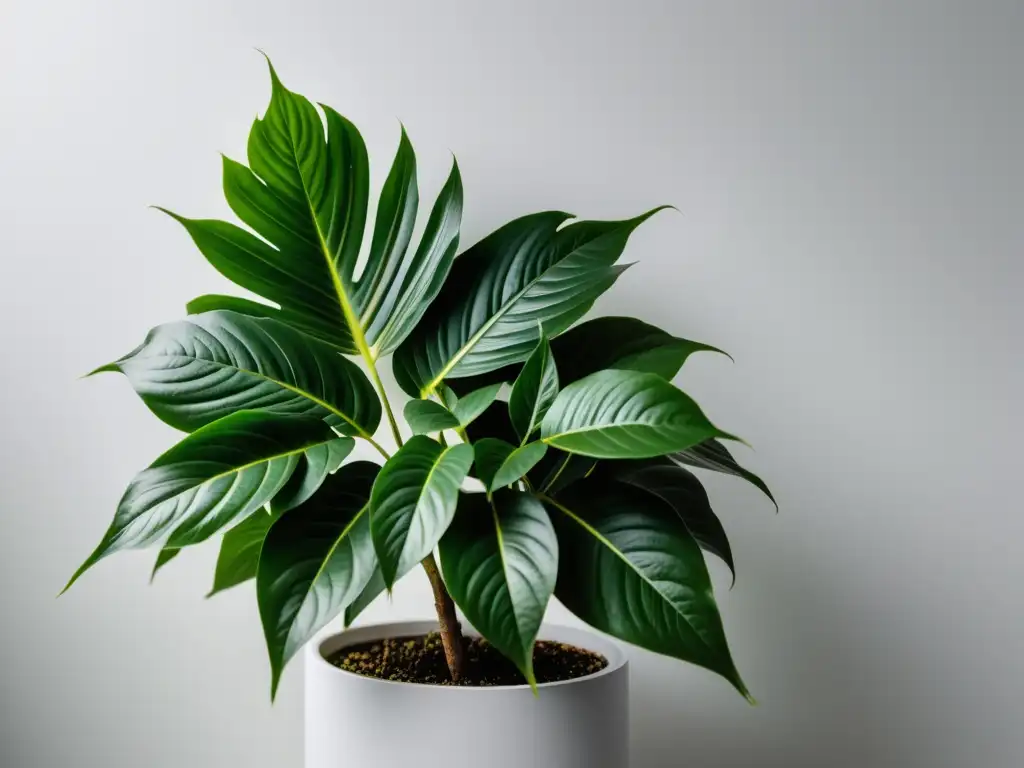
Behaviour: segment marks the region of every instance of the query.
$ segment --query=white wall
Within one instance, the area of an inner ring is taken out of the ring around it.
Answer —
[[[276,707],[268,703],[268,670],[250,588],[205,603],[215,545],[182,556],[149,588],[147,553],[107,560],[59,602],[53,596],[104,529],[125,482],[174,439],[117,377],[75,378],[133,347],[150,326],[180,316],[187,298],[226,287],[172,222],[144,206],[157,202],[192,216],[223,215],[217,151],[241,158],[249,123],[268,98],[267,77],[254,45],[269,51],[288,85],[336,107],[364,128],[379,185],[404,121],[420,154],[422,190],[433,196],[455,150],[467,188],[466,243],[522,212],[558,207],[589,217],[621,217],[667,201],[683,214],[663,214],[637,234],[627,257],[640,262],[599,305],[600,312],[638,314],[676,333],[720,345],[736,357],[694,359],[681,381],[719,422],[757,446],[741,457],[770,481],[782,505],[780,515],[744,484],[712,477],[713,498],[734,540],[740,577],[733,592],[715,570],[735,657],[761,706],[752,708],[713,675],[640,652],[634,653],[635,766],[1010,768],[1024,763],[1021,697],[1024,680],[1022,517],[1019,500],[1022,367],[1022,90],[1024,7],[1018,2],[552,1],[54,2],[5,0],[0,6],[0,286],[0,602],[0,763],[4,768],[296,766],[300,758],[301,674],[291,669]],[[430,615],[426,585],[417,574],[369,619]]]

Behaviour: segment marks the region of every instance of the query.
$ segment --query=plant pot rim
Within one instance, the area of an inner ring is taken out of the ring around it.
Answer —
[[[362,675],[342,669],[328,662],[326,657],[347,646],[395,637],[424,635],[438,629],[436,620],[412,620],[357,626],[321,637],[307,646],[307,665],[315,665],[318,674],[338,675],[353,682],[358,680],[368,684],[389,686],[427,688],[449,695],[483,695],[513,691],[531,691],[529,684],[490,686],[450,686],[425,683],[393,681]],[[608,663],[604,669],[588,675],[568,680],[539,683],[536,688],[545,689],[584,683],[618,672],[628,666],[628,657],[623,647],[614,640],[587,629],[544,623],[537,639],[569,644],[603,655]],[[479,633],[467,625],[465,635],[478,638]]]

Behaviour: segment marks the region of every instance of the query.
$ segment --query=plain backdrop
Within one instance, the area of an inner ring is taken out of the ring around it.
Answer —
[[[677,205],[636,232],[625,259],[638,262],[597,305],[598,314],[636,314],[674,333],[720,346],[736,359],[706,354],[690,360],[679,381],[720,425],[750,441],[739,457],[768,480],[780,501],[780,515],[752,487],[721,476],[706,481],[734,543],[739,577],[733,590],[720,563],[711,564],[735,658],[761,706],[751,708],[720,679],[693,667],[632,650],[634,767],[799,768],[1013,768],[1024,763],[1021,458],[1022,270],[1024,5],[1018,2],[521,0],[144,2],[1,0],[0,7],[0,762],[3,768],[290,768],[301,764],[301,669],[290,668],[276,706],[269,703],[269,674],[251,584],[206,602],[216,543],[187,552],[148,586],[151,552],[106,560],[59,601],[54,596],[101,535],[128,480],[175,440],[117,376],[77,377],[133,348],[151,326],[179,317],[193,296],[228,288],[175,223],[146,206],[156,203],[197,218],[230,215],[220,193],[220,152],[242,160],[249,126],[270,95],[260,47],[272,56],[286,85],[350,116],[366,135],[378,190],[404,122],[418,151],[422,198],[433,199],[456,152],[466,187],[465,245],[524,212],[555,208],[591,218],[622,218],[664,202]],[[430,616],[427,581],[417,572],[366,614],[367,621]],[[459,747],[455,724],[424,750]],[[401,723],[380,723],[381,738],[401,738]]]

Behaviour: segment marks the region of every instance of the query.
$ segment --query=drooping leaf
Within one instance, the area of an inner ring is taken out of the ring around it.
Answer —
[[[683,450],[713,437],[731,437],[712,424],[692,399],[656,374],[617,370],[608,370],[593,374],[562,389],[541,425],[543,442],[566,451],[598,458],[646,458]]]
[[[559,212],[533,214],[507,224],[461,255],[455,262],[446,284],[416,329],[396,351],[394,366],[397,381],[408,394],[419,397],[434,391],[446,379],[482,374],[525,359],[534,348],[538,322],[550,338],[566,329],[589,309],[595,299],[612,285],[624,267],[615,265],[632,231],[656,211],[632,219],[612,222],[580,221],[561,228],[570,215]]]
[[[714,439],[709,439],[690,448],[671,454],[674,460],[685,465],[732,475],[745,479],[764,493],[775,505],[777,511],[778,505],[768,487],[761,478],[741,466],[722,443]]]
[[[414,435],[422,435],[460,427],[460,423],[457,417],[447,408],[439,403],[429,400],[410,400],[406,405],[404,411],[405,418]]]
[[[462,427],[466,427],[478,418],[495,401],[502,385],[499,383],[482,388],[464,395],[455,402],[452,411]]]
[[[289,659],[318,631],[358,597],[373,574],[374,559],[367,514],[372,484],[379,468],[370,462],[353,462],[329,477],[313,497],[304,504],[281,516],[272,526],[266,536],[260,553],[257,577],[257,597],[272,668],[272,694],[276,691],[282,670]]]
[[[339,468],[344,460],[353,450],[355,443],[351,438],[341,437],[324,444],[316,446],[306,451],[297,468],[287,483],[271,501],[271,508],[276,515],[298,506],[312,496],[328,476]]]
[[[450,523],[454,514],[460,487],[473,462],[473,447],[467,443],[445,447],[425,436],[419,435],[413,437],[387,461],[373,487],[370,522],[374,545],[386,586],[391,589],[396,581],[430,553]]]
[[[159,552],[151,573],[150,581],[153,582],[158,572],[166,565],[180,554],[181,550],[180,548],[163,547]]]
[[[688,357],[695,352],[706,351],[725,353],[714,347],[674,336],[654,326],[633,318],[612,316],[592,319],[570,329],[551,342],[552,353],[557,364],[562,386],[567,385],[598,371],[609,369],[629,370],[656,374],[670,381],[679,371]]]
[[[308,415],[324,419],[344,433],[370,437],[380,422],[381,406],[373,387],[359,368],[327,346],[277,321],[250,317],[227,311],[216,311],[155,327],[135,351],[103,369],[121,371],[149,408],[166,423],[188,432],[244,408],[259,409],[281,413]]]
[[[169,547],[176,548],[198,543],[254,513],[272,499],[287,482],[305,451],[333,440],[338,436],[323,421],[313,418],[240,410],[189,435],[136,476],[121,499],[114,519],[99,545],[71,579],[68,588],[87,569],[103,558],[117,551],[148,546],[160,542]]]
[[[527,441],[532,433],[539,428],[541,421],[555,399],[559,389],[559,375],[547,338],[542,335],[535,350],[526,361],[513,386],[509,398],[509,411],[511,420],[523,443]]]
[[[462,208],[462,185],[456,165],[433,207],[418,249],[409,248],[418,205],[414,151],[403,129],[397,155],[381,193],[367,264],[358,281],[354,274],[366,223],[369,183],[369,167],[365,145],[356,127],[332,109],[322,105],[323,119],[310,101],[284,88],[271,66],[272,97],[264,117],[253,122],[248,144],[248,167],[225,157],[223,170],[225,196],[234,213],[257,235],[227,222],[186,218],[167,211],[185,227],[206,259],[227,278],[276,305],[269,307],[244,300],[224,301],[225,297],[200,297],[199,304],[273,317],[346,352],[373,359],[393,350],[411,330],[440,289],[456,253]]]
[[[386,591],[386,586],[378,563],[374,569],[370,579],[358,596],[344,611],[344,628],[349,628],[360,614],[381,594]]]
[[[261,510],[251,515],[226,533],[222,539],[215,570],[213,585],[207,596],[208,598],[256,577],[260,552],[264,541],[270,529],[283,512],[275,511]]]
[[[484,438],[474,443],[476,474],[489,492],[511,485],[527,474],[543,457],[548,448],[542,443],[536,442],[517,447],[497,438]]]
[[[700,665],[725,677],[745,696],[750,697],[731,658],[706,566],[697,543],[675,511],[659,497],[628,484],[587,481],[568,488],[558,500],[546,500],[558,535],[560,566],[555,595],[570,611],[595,628],[646,649]]]
[[[712,509],[708,495],[697,477],[687,470],[665,459],[667,463],[649,464],[636,467],[630,467],[614,472],[615,479],[641,488],[660,497],[676,511],[701,548],[721,558],[729,568],[735,582],[735,566],[730,544],[721,522]]]
[[[470,622],[493,645],[517,666],[531,685],[536,686],[533,668],[533,647],[549,600],[554,590],[558,569],[558,544],[551,521],[543,505],[531,495],[516,491],[496,493],[490,504],[482,494],[462,494],[456,519],[441,541],[439,550],[446,583],[455,601]]]

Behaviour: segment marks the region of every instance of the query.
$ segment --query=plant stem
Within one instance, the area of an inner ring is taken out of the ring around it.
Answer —
[[[393,436],[398,447],[401,448],[403,444],[400,431],[388,398],[382,381],[379,375],[375,364],[371,356],[366,355],[365,358],[368,365],[369,371],[381,398],[390,427]]]
[[[455,605],[444,584],[434,556],[430,554],[422,562],[433,589],[442,642],[452,681],[457,682],[461,679],[464,666],[464,653],[462,633],[455,611]]]

